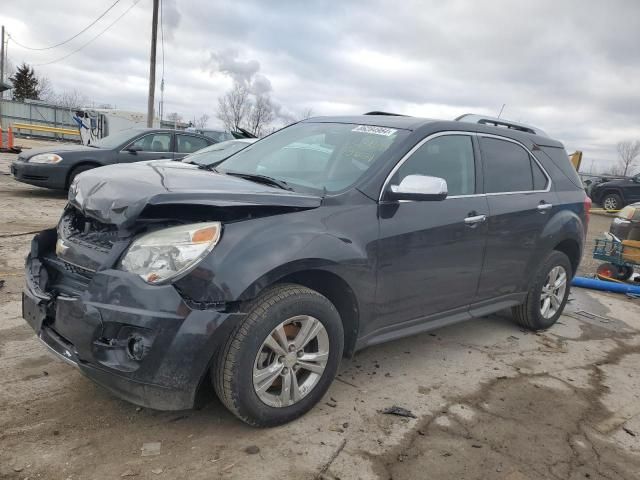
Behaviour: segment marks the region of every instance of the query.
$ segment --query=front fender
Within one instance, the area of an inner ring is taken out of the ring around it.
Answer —
[[[352,211],[346,215],[342,212],[326,213],[321,209],[306,211],[244,221],[225,225],[221,241],[209,256],[192,273],[175,283],[180,291],[197,301],[223,303],[243,301],[256,297],[262,289],[288,275],[309,270],[325,270],[338,276],[351,286],[357,297],[368,298],[375,293],[375,256],[368,249],[377,234],[376,212],[371,212],[374,222],[363,222],[356,226]],[[364,211],[358,218],[366,218]]]

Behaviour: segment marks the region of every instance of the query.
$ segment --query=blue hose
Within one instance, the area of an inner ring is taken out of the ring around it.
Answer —
[[[594,279],[583,277],[575,277],[572,281],[572,285],[578,287],[618,293],[640,295],[640,286],[631,285]]]

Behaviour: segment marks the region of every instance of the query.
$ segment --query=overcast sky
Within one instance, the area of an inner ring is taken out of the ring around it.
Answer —
[[[214,127],[218,96],[231,87],[233,79],[247,82],[255,92],[269,93],[279,107],[283,119],[311,108],[316,115],[361,113],[376,109],[447,120],[468,112],[496,115],[504,103],[503,117],[537,125],[565,143],[569,152],[579,148],[585,152],[584,169],[588,170],[593,160],[600,169],[616,159],[615,143],[625,139],[640,139],[640,0],[600,1],[353,1],[279,1],[163,0],[165,49],[165,113],[176,111],[188,119],[208,113]],[[57,91],[76,89],[97,102],[112,104],[122,109],[146,111],[147,80],[152,0],[140,1],[110,29],[79,52],[60,62],[34,67],[39,74],[47,76]],[[114,0],[71,1],[1,0],[0,21],[18,42],[33,47],[44,47],[66,40],[97,18]],[[15,65],[24,61],[36,65],[61,58],[94,38],[137,0],[121,0],[101,21],[69,44],[45,51],[28,51],[9,41],[9,58]],[[157,75],[161,78],[161,60]]]

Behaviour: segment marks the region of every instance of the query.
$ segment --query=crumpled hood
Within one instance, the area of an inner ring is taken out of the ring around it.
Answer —
[[[86,171],[79,175],[69,190],[69,202],[85,214],[102,222],[122,226],[130,225],[136,220],[145,207],[152,205],[199,205],[220,207],[245,206],[269,206],[299,208],[316,208],[321,205],[322,197],[292,192],[223,174],[219,174],[189,166],[180,162],[164,163],[140,163],[111,165]]]

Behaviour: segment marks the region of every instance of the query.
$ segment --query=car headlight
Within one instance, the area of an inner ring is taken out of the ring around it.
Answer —
[[[44,153],[35,155],[28,160],[29,163],[50,164],[56,164],[63,160],[61,156],[51,153]]]
[[[124,255],[119,263],[120,269],[137,274],[146,282],[152,284],[162,284],[193,269],[218,243],[221,233],[221,222],[207,222],[167,228],[142,235],[133,242]]]

